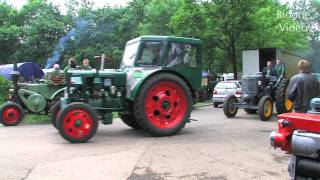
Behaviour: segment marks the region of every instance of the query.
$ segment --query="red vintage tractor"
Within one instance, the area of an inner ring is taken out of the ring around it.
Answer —
[[[306,114],[302,113],[286,113],[279,115],[278,126],[278,132],[272,132],[270,136],[271,141],[271,145],[276,148],[280,148],[284,151],[292,155],[289,164],[289,168],[288,168],[290,176],[294,179],[320,179],[320,98],[316,98],[311,101],[312,110]]]

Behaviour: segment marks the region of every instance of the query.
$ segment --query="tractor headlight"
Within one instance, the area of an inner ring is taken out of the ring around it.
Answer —
[[[261,86],[262,85],[262,81],[258,81],[258,85]]]

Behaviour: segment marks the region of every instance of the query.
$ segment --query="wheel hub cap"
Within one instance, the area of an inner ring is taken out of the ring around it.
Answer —
[[[19,118],[20,114],[19,111],[20,110],[15,107],[7,107],[9,108],[5,108],[2,115],[3,120],[10,123],[16,122]]]
[[[187,100],[186,95],[182,88],[177,84],[172,82],[166,81],[168,82],[162,82],[158,83],[151,87],[147,94],[145,101],[145,111],[146,115],[153,125],[159,128],[171,128],[175,126],[181,122],[185,117],[184,117],[187,111]]]
[[[78,109],[74,109],[69,111],[66,115],[63,120],[63,127],[66,133],[67,134],[72,137],[77,138],[81,138],[87,136],[91,131],[93,127],[93,122],[91,114],[85,110],[80,108]]]

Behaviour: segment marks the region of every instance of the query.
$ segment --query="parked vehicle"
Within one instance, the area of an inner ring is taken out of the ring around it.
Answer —
[[[17,69],[17,64],[14,64],[13,70],[11,73],[12,82],[13,86],[12,89],[9,89],[9,93],[7,96],[8,101],[0,106],[0,123],[6,126],[14,126],[19,124],[23,120],[25,113],[32,114],[48,114],[51,110],[51,106],[54,106],[64,94],[64,89],[65,85],[64,80],[64,75],[62,74],[52,76],[44,82],[40,81],[36,83],[20,83],[19,79],[26,76],[21,75],[18,68]]]
[[[220,81],[215,87],[213,91],[213,106],[216,108],[225,101],[226,97],[230,95],[235,95],[235,96],[240,102],[241,94],[241,89],[240,82],[238,81]]]
[[[320,149],[320,98],[313,98],[310,103],[311,109],[307,114],[301,113],[285,113],[278,116],[278,130],[271,133],[270,138],[271,145],[275,148],[279,148],[287,154],[291,154],[291,158],[289,162],[289,168],[288,168],[291,179],[320,179],[320,161],[319,157]]]

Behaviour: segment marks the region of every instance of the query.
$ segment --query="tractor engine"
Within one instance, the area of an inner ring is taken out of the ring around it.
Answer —
[[[242,82],[241,86],[242,90],[242,101],[248,103],[253,104],[257,104],[256,99],[258,99],[260,93],[264,91],[266,86],[267,86],[267,81],[266,77],[261,74],[258,74],[254,75],[246,75],[242,76],[241,82]]]
[[[299,113],[287,113],[279,115],[278,128],[278,132],[272,132],[270,136],[270,140],[271,144],[274,148],[279,148],[284,151],[293,155],[292,156],[289,165],[289,171],[290,175],[296,179],[297,177],[310,178],[320,178],[320,110],[320,98],[316,98],[311,101],[311,105],[312,109],[307,114]]]

